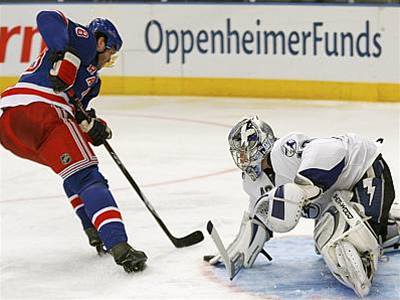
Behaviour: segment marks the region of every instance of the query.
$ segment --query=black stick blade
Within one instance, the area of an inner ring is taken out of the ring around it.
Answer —
[[[180,248],[191,246],[200,242],[204,240],[204,236],[202,232],[200,231],[196,231],[184,237],[180,238],[175,238],[172,240],[175,246],[175,247]]]
[[[216,256],[214,255],[204,255],[203,257],[203,261],[208,262]]]
[[[210,221],[208,221],[207,226],[207,230],[210,235],[211,235],[213,228],[213,223]]]

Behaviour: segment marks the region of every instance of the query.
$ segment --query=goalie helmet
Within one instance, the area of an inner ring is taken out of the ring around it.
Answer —
[[[102,34],[106,37],[107,41],[106,42],[106,48],[110,49],[113,48],[117,51],[119,51],[122,46],[122,40],[116,28],[112,23],[110,20],[103,18],[97,18],[93,20],[92,20],[88,26],[89,31],[91,31],[94,35],[97,31],[98,32]]]
[[[230,151],[235,164],[254,181],[261,175],[261,162],[271,150],[276,138],[270,126],[266,123],[260,120],[258,116],[251,117],[247,117],[243,119],[233,127],[229,134],[228,139],[230,147]]]

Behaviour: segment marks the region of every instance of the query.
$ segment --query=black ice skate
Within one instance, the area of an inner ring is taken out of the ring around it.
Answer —
[[[97,231],[94,227],[90,227],[90,228],[85,229],[85,232],[88,237],[89,241],[89,244],[95,248],[99,256],[106,254],[106,251],[103,243],[99,236]]]
[[[129,244],[124,242],[116,245],[111,248],[110,252],[114,259],[117,264],[123,266],[124,270],[128,273],[142,271],[145,267],[145,262],[147,261],[147,257],[144,252],[136,250],[129,245]]]

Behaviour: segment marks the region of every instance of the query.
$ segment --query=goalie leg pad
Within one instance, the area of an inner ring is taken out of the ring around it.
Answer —
[[[340,278],[336,277],[345,285],[351,288],[361,297],[368,295],[372,282],[372,278],[367,277],[372,275],[370,270],[365,269],[371,266],[366,262],[366,266],[364,263],[358,252],[354,246],[350,242],[342,240],[343,241],[338,242],[335,248],[338,265],[338,270],[339,268],[341,274]]]
[[[332,198],[333,202],[325,211],[319,220],[314,231],[314,235],[316,246],[323,257],[328,267],[334,276],[343,284],[353,289],[356,294],[362,297],[368,294],[370,289],[373,277],[377,268],[377,264],[380,253],[380,248],[376,237],[367,222],[364,214],[361,205],[349,202],[352,196],[350,192],[336,192]]]

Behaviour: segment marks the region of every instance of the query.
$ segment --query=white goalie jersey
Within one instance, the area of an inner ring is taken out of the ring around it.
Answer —
[[[247,175],[243,171],[242,175],[243,183],[243,188],[249,196],[249,204],[248,209],[249,215],[254,215],[254,208],[258,199],[264,195],[274,187],[274,183],[272,181],[264,172],[254,181]]]
[[[300,133],[291,133],[279,139],[275,142],[271,151],[270,158],[274,174],[273,178],[269,177],[264,173],[254,181],[244,174],[243,179],[243,188],[250,197],[249,211],[252,215],[256,201],[274,186],[278,187],[287,183],[293,182],[303,186],[315,186],[320,189],[321,195],[316,199],[311,202],[321,207],[317,210],[322,211],[331,197],[334,191],[339,190],[351,190],[357,182],[361,179],[363,175],[380,153],[379,144],[368,140],[360,136],[353,134],[348,134],[341,136],[326,138],[312,138]]]

